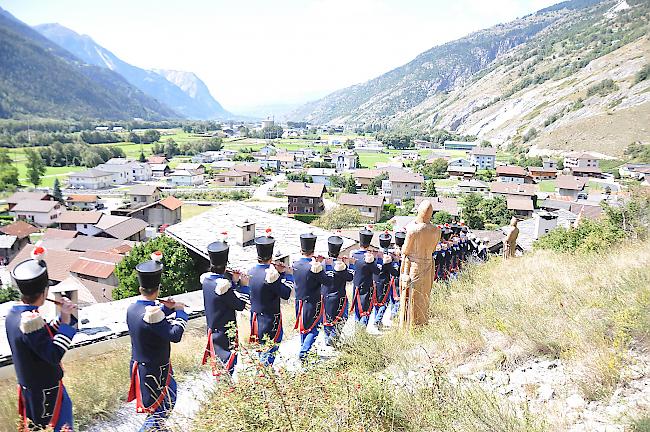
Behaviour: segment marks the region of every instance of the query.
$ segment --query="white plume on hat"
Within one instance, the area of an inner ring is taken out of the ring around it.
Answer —
[[[341,260],[337,260],[334,265],[334,270],[337,271],[342,271],[346,269],[347,268],[346,264],[342,261]]]
[[[364,255],[364,261],[369,264],[374,262],[375,260],[375,255],[369,252],[366,252]]]
[[[153,252],[151,255],[151,260],[157,262],[161,262],[163,256],[162,251],[158,251],[160,250]]]
[[[222,295],[226,293],[231,287],[232,285],[231,283],[228,279],[222,278],[216,280],[215,291],[216,295]]]

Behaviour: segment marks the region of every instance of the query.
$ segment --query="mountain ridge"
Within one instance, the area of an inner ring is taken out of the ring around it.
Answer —
[[[194,79],[201,83],[196,85],[200,90],[200,96],[190,94],[178,85],[156,71],[139,68],[124,61],[112,52],[95,42],[90,36],[78,34],[73,30],[56,23],[48,23],[35,26],[34,29],[54,43],[69,51],[87,63],[114,71],[122,76],[130,83],[142,91],[186,117],[194,119],[203,119],[226,118],[233,115],[227,111],[211,96],[207,86],[193,73]]]
[[[33,116],[65,118],[95,118],[112,119],[141,118],[155,120],[179,117],[177,113],[132,86],[118,74],[86,63],[47,39],[0,7],[0,117],[8,117]]]
[[[643,127],[630,128],[624,115],[612,115],[626,109],[635,124],[650,124],[646,106],[650,101],[649,80],[634,84],[635,76],[644,65],[650,63],[648,44],[650,5],[642,0],[574,0],[555,5],[505,24],[501,24],[424,52],[408,63],[368,82],[342,89],[296,110],[289,117],[294,120],[301,118],[316,123],[343,124],[362,127],[377,124],[391,128],[426,130],[443,128],[457,133],[477,135],[498,144],[521,144],[558,148],[556,137],[561,137],[563,146],[572,146],[577,149],[610,150],[617,154],[632,141],[648,139]],[[459,45],[469,38],[493,37],[492,46],[498,46],[499,41],[511,42],[512,47],[494,52],[491,62],[476,49],[474,69],[466,69],[461,61],[451,55],[440,55],[445,46],[456,46],[456,55],[461,57]],[[422,60],[435,51],[439,59],[448,60],[443,76],[426,76]],[[614,81],[610,93],[601,96],[598,92],[590,93],[589,86],[597,86],[604,80]],[[504,32],[518,28],[529,39],[519,44]],[[612,147],[613,133],[599,126],[606,123],[619,135]],[[364,93],[363,101],[355,100],[355,94]],[[578,124],[586,125],[584,131],[572,126]],[[444,83],[442,78],[451,77],[457,79]],[[418,82],[418,74],[425,75]]]

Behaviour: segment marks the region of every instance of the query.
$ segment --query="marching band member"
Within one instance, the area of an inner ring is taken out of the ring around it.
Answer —
[[[20,431],[27,431],[33,426],[52,429],[56,431],[72,431],[73,423],[72,403],[62,382],[63,372],[60,362],[69,348],[76,331],[71,325],[71,314],[75,306],[68,298],[62,300],[60,317],[52,323],[46,323],[37,310],[47,299],[49,276],[44,258],[45,250],[40,246],[36,246],[32,253],[32,259],[21,262],[12,270],[11,275],[20,292],[21,303],[14,305],[8,313],[5,324],[8,342],[10,346],[18,384],[18,407],[21,420]]]
[[[184,312],[185,304],[171,300],[161,301],[157,304],[163,270],[161,251],[152,253],[152,260],[137,264],[136,269],[140,287],[141,298],[128,307],[127,314],[127,324],[131,338],[132,355],[131,362],[131,384],[127,401],[136,400],[136,409],[138,413],[146,413],[147,417],[140,431],[165,430],[165,420],[171,413],[175,404],[177,387],[170,361],[171,342],[176,343],[180,342],[189,316]],[[173,319],[167,318],[175,314]]]
[[[399,231],[395,233],[395,254],[396,258],[393,262],[393,265],[397,271],[398,275],[391,278],[390,300],[391,306],[391,321],[398,315],[399,309],[400,294],[399,279],[399,275],[401,264],[401,248],[405,242],[406,232],[402,231]]]
[[[293,263],[293,274],[296,293],[295,297],[296,320],[295,329],[299,330],[301,338],[301,348],[299,354],[299,360],[304,361],[318,335],[323,312],[323,304],[321,292],[321,287],[324,282],[325,273],[322,260],[314,258],[314,253],[317,237],[312,233],[300,234],[302,258]]]
[[[436,244],[436,249],[433,254],[434,266],[434,281],[441,281],[445,279],[444,263],[445,261],[445,253],[442,249],[441,243]]]
[[[443,261],[442,260],[443,276],[443,280],[450,280],[452,261],[452,255],[447,242],[443,240],[442,244],[441,249]]]
[[[275,354],[282,339],[283,334],[280,304],[281,299],[288,300],[294,287],[292,269],[279,263],[272,263],[273,250],[275,241],[271,234],[271,228],[267,228],[265,236],[256,237],[255,242],[258,258],[258,264],[249,271],[250,280],[249,281],[251,308],[251,332],[250,341],[261,344],[272,343],[271,347],[265,351],[260,353],[260,361],[266,366],[272,365],[275,360]]]
[[[355,314],[355,320],[364,326],[367,326],[373,306],[372,302],[373,286],[373,275],[380,273],[377,264],[375,254],[369,250],[370,244],[374,233],[367,228],[359,232],[360,244],[360,248],[352,252],[351,256],[354,260],[354,267],[352,309]]]
[[[380,247],[384,252],[382,259],[378,261],[377,265],[379,272],[373,275],[374,286],[372,300],[375,315],[374,320],[375,327],[380,331],[383,327],[383,317],[385,313],[391,289],[391,280],[399,276],[399,268],[396,272],[391,255],[388,251],[392,237],[387,231],[379,235]]]
[[[338,259],[343,242],[343,238],[337,235],[328,237],[328,254],[332,261],[326,263],[326,277],[322,286],[322,293],[324,305],[324,311],[323,318],[325,338],[326,345],[331,346],[335,343],[348,316],[348,302],[346,288],[346,283],[353,280],[353,274],[346,264],[345,259]]]
[[[213,376],[218,377],[221,373],[217,367],[217,358],[222,366],[232,376],[237,360],[237,345],[238,347],[236,312],[243,311],[247,303],[248,281],[248,275],[241,275],[237,272],[232,273],[232,280],[227,277],[226,270],[228,261],[229,247],[225,237],[208,245],[208,253],[211,266],[210,271],[201,275],[200,280],[202,285],[208,338],[206,349],[203,357],[202,364],[206,364],[209,357],[212,368]]]

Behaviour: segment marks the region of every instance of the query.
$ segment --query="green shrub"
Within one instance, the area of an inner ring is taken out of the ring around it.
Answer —
[[[618,90],[620,88],[616,84],[612,79],[606,79],[602,81],[587,88],[587,97],[592,97],[590,96],[598,95],[602,97],[607,95]]]
[[[366,222],[366,220],[359,212],[359,211],[353,208],[342,206],[338,206],[326,212],[313,222],[315,225],[328,230],[346,228],[360,225]]]
[[[639,70],[635,76],[634,84],[636,85],[637,84],[648,79],[650,76],[650,63],[647,63]]]
[[[292,217],[296,220],[306,223],[310,224],[314,221],[318,219],[319,217],[318,215],[310,214],[296,214]]]

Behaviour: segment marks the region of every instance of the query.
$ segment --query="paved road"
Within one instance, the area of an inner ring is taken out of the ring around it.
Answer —
[[[281,173],[274,176],[268,181],[259,186],[252,195],[251,199],[255,200],[264,201],[284,201],[284,198],[276,198],[269,195],[270,190],[275,186],[278,182],[286,180],[285,174]]]

